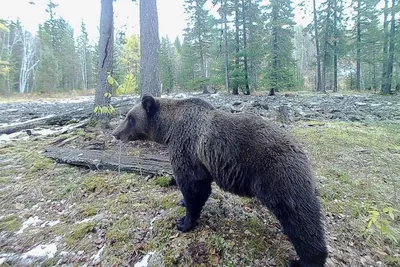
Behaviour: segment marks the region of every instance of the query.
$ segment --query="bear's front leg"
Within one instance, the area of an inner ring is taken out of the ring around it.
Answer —
[[[195,228],[197,224],[197,220],[200,218],[201,211],[211,192],[211,181],[207,179],[208,180],[196,180],[192,181],[187,178],[178,184],[184,197],[184,201],[186,210],[186,215],[177,221],[177,229],[183,232],[187,232]]]

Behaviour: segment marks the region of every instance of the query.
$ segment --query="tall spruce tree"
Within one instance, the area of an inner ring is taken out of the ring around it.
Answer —
[[[354,45],[356,52],[356,82],[355,86],[357,90],[360,90],[362,86],[361,82],[362,80],[362,74],[361,72],[362,64],[365,63],[366,59],[370,57],[370,53],[367,49],[368,45],[371,41],[371,38],[374,38],[377,33],[376,29],[376,25],[378,25],[377,16],[377,11],[376,6],[379,0],[353,0],[353,7],[355,12],[355,16],[353,18],[354,23],[354,27],[352,30],[352,36],[355,40]]]
[[[294,80],[294,68],[295,64],[293,56],[293,49],[294,51],[292,40],[294,36],[294,16],[292,4],[291,0],[271,0],[268,8],[268,12],[270,19],[269,23],[267,25],[271,32],[271,39],[270,44],[271,54],[269,62],[269,67],[267,71],[267,83],[270,90],[269,95],[274,95],[276,91],[288,88],[293,88],[295,83]]]
[[[185,0],[185,10],[189,17],[189,21],[187,29],[185,31],[185,35],[186,41],[190,42],[194,48],[199,61],[201,76],[199,80],[199,85],[203,93],[209,93],[207,86],[208,83],[207,78],[207,58],[209,54],[209,49],[211,45],[212,39],[210,27],[210,19],[209,12],[205,9],[206,0]]]
[[[390,26],[389,41],[389,45],[387,59],[387,63],[385,64],[387,68],[386,74],[384,78],[384,80],[383,93],[388,94],[392,94],[391,86],[392,84],[393,70],[394,58],[395,50],[396,28],[396,15],[397,11],[396,0],[391,0],[392,3],[390,11],[391,17]]]
[[[174,62],[174,49],[168,37],[163,37],[161,41],[160,58],[161,74],[162,88],[163,92],[164,90],[168,93],[171,92],[174,86],[175,81],[174,80],[175,74],[174,76],[175,71]]]

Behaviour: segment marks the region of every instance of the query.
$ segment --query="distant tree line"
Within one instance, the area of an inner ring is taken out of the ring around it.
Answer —
[[[301,89],[322,91],[353,90],[371,90],[389,93],[400,90],[399,54],[400,36],[396,33],[398,2],[394,0],[383,0],[379,9],[379,0],[352,0],[351,7],[346,7],[344,0],[326,0],[319,6],[307,1],[296,6],[289,0],[271,0],[267,5],[260,0],[185,0],[185,9],[189,18],[183,39],[170,40],[168,36],[161,37],[159,46],[160,81],[163,93],[181,90],[200,90],[206,93],[221,90],[234,94],[250,94],[255,91],[266,90],[273,94],[278,90]],[[80,31],[76,37],[72,28],[63,18],[56,16],[57,5],[50,1],[46,10],[49,16],[35,34],[26,31],[19,21],[0,20],[0,93],[52,92],[76,89],[88,90],[97,87],[99,45],[90,44],[86,26],[82,23]],[[128,36],[117,29],[113,36],[112,80],[120,86],[112,86],[114,93],[139,93],[141,62],[139,36]],[[307,9],[314,20],[306,28],[294,24],[294,9]],[[214,17],[209,10],[215,7],[218,14]]]

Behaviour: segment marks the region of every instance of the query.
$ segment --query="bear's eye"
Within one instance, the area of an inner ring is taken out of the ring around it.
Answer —
[[[128,116],[128,121],[131,126],[134,126],[135,124],[135,118],[132,116]]]

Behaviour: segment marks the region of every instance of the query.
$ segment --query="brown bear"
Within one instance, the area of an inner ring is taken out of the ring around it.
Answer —
[[[175,99],[157,98],[145,93],[140,104],[132,108],[127,114],[125,119],[112,134],[124,142],[138,140],[152,140],[168,147],[175,179],[184,199],[186,215],[177,221],[177,229],[184,232],[194,229],[200,216],[201,211],[211,192],[211,185],[213,181],[224,190],[241,196],[256,197],[276,216],[293,245],[300,259],[291,261],[290,266],[298,266],[319,267],[324,266],[328,254],[326,244],[320,204],[315,193],[312,170],[306,155],[294,138],[280,128],[256,115],[248,113],[237,113],[233,114],[218,110],[207,102],[199,98]]]

